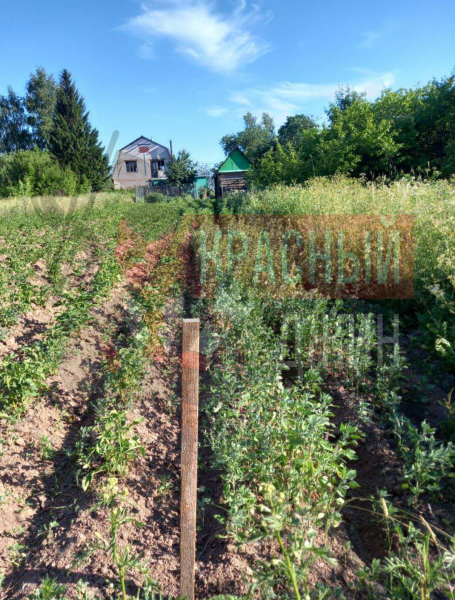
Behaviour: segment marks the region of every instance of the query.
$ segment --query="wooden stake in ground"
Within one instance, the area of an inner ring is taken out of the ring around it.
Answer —
[[[183,319],[182,377],[182,432],[181,455],[181,529],[180,552],[180,598],[187,600],[194,600],[195,551],[196,539],[197,474],[198,446],[198,407],[199,385],[199,319]]]

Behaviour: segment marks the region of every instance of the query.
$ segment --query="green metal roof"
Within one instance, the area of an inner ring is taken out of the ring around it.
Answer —
[[[241,150],[237,148],[231,152],[222,164],[218,170],[219,173],[245,171],[249,170],[252,166],[251,162]]]

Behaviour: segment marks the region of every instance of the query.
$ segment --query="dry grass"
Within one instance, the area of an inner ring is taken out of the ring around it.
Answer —
[[[68,197],[69,196],[56,197],[52,196],[32,197],[15,197],[0,199],[0,213],[4,213],[13,210],[35,211],[37,210],[42,211],[57,210],[63,213],[69,213],[76,209],[85,207],[89,205],[98,206],[111,201],[122,200],[126,202],[132,202],[133,200],[131,193],[124,191],[109,191],[105,192],[91,193]]]
[[[415,259],[416,288],[425,288],[436,285],[440,285],[455,292],[455,183],[446,181],[431,182],[409,181],[401,181],[387,185],[381,182],[368,183],[340,177],[331,180],[319,178],[310,181],[307,185],[290,187],[280,186],[263,191],[251,191],[242,211],[250,214],[313,215],[412,215],[414,219]]]

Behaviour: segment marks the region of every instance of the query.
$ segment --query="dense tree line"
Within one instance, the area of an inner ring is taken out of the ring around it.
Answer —
[[[330,176],[336,174],[372,178],[384,175],[390,178],[412,173],[423,176],[449,178],[455,174],[455,74],[440,80],[433,80],[424,86],[394,91],[387,89],[374,101],[367,100],[365,95],[348,88],[340,89],[326,111],[327,121],[320,127],[312,117],[304,115],[290,116],[276,134],[272,119],[266,113],[260,121],[249,113],[244,117],[245,125],[243,132],[222,137],[221,146],[227,152],[238,146],[253,160],[255,167],[250,177],[256,185],[265,186],[277,183],[301,183],[314,176]]]
[[[68,70],[63,70],[58,83],[40,67],[30,78],[26,85],[26,95],[21,97],[9,86],[6,95],[0,95],[0,196],[10,196],[18,194],[65,194],[82,192],[90,190],[99,191],[109,185],[109,160],[100,143],[98,131],[91,126],[83,97],[79,93]]]

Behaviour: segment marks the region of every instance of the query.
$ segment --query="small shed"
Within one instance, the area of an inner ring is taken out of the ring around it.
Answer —
[[[219,168],[215,176],[215,194],[217,198],[222,197],[227,193],[245,191],[247,188],[247,181],[245,176],[248,170],[252,169],[252,163],[240,149],[236,148],[226,158]]]

